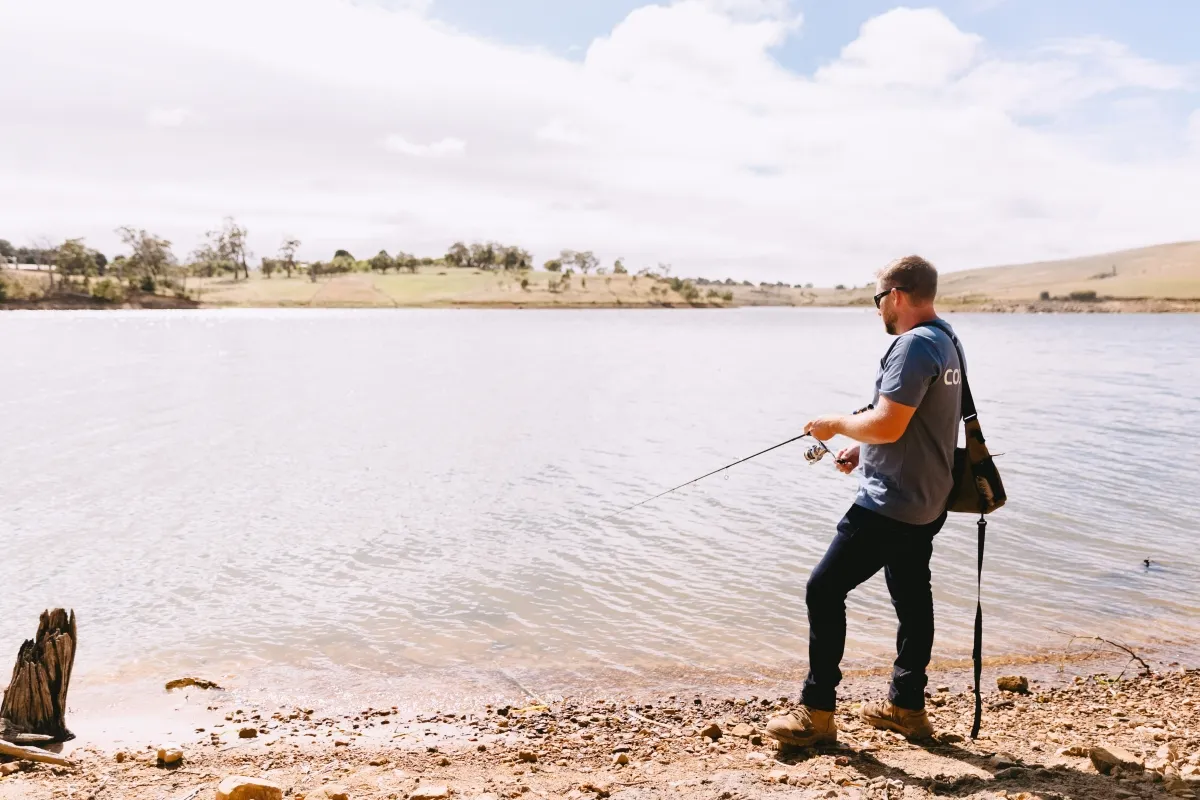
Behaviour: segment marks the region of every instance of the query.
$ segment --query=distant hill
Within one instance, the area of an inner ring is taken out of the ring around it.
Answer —
[[[1052,297],[1067,297],[1073,292],[1095,291],[1098,296],[1115,298],[1200,299],[1200,241],[1161,245],[1063,260],[983,268],[942,274],[939,281],[939,299],[952,302],[956,299],[970,301],[985,298],[1010,301],[1037,299],[1042,292],[1049,292]]]

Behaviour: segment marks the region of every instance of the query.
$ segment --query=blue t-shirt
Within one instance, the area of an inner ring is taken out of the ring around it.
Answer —
[[[954,342],[946,332],[934,326],[924,325],[902,334],[881,361],[876,381],[875,404],[882,397],[917,409],[904,433],[895,443],[876,445],[863,444],[860,448],[861,481],[855,503],[892,519],[911,524],[925,524],[935,521],[944,511],[953,485],[952,468],[961,414],[961,381],[964,365],[960,363]]]

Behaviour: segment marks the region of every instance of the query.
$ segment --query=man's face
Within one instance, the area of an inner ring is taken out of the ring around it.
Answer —
[[[887,333],[891,335],[897,335],[898,316],[895,305],[896,292],[889,292],[886,296],[882,298],[878,311],[884,323]],[[876,293],[883,292],[886,288],[881,281],[877,282]]]

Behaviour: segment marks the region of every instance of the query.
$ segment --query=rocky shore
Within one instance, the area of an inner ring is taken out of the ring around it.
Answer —
[[[936,741],[915,743],[857,722],[856,705],[883,693],[882,681],[869,676],[850,679],[842,696],[839,744],[816,750],[781,750],[761,733],[768,719],[790,708],[797,698],[679,694],[632,698],[527,698],[519,703],[408,716],[383,706],[324,716],[304,707],[252,707],[219,690],[188,686],[177,689],[202,702],[206,719],[180,740],[114,750],[88,744],[69,752],[71,767],[11,761],[0,766],[0,798],[66,798],[85,800],[259,800],[283,797],[308,800],[435,800],[439,798],[688,798],[755,800],[762,798],[1125,798],[1189,798],[1200,794],[1200,671],[1176,668],[1141,677],[1095,675],[1039,681],[990,679],[982,734],[975,742],[967,738],[974,700],[964,673],[933,674],[928,705],[938,735]]]

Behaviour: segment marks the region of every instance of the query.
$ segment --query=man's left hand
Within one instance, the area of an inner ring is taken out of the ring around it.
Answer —
[[[841,420],[840,416],[831,415],[819,417],[810,421],[805,425],[804,432],[811,435],[816,439],[822,441],[826,441],[832,438],[840,432],[840,426]]]

